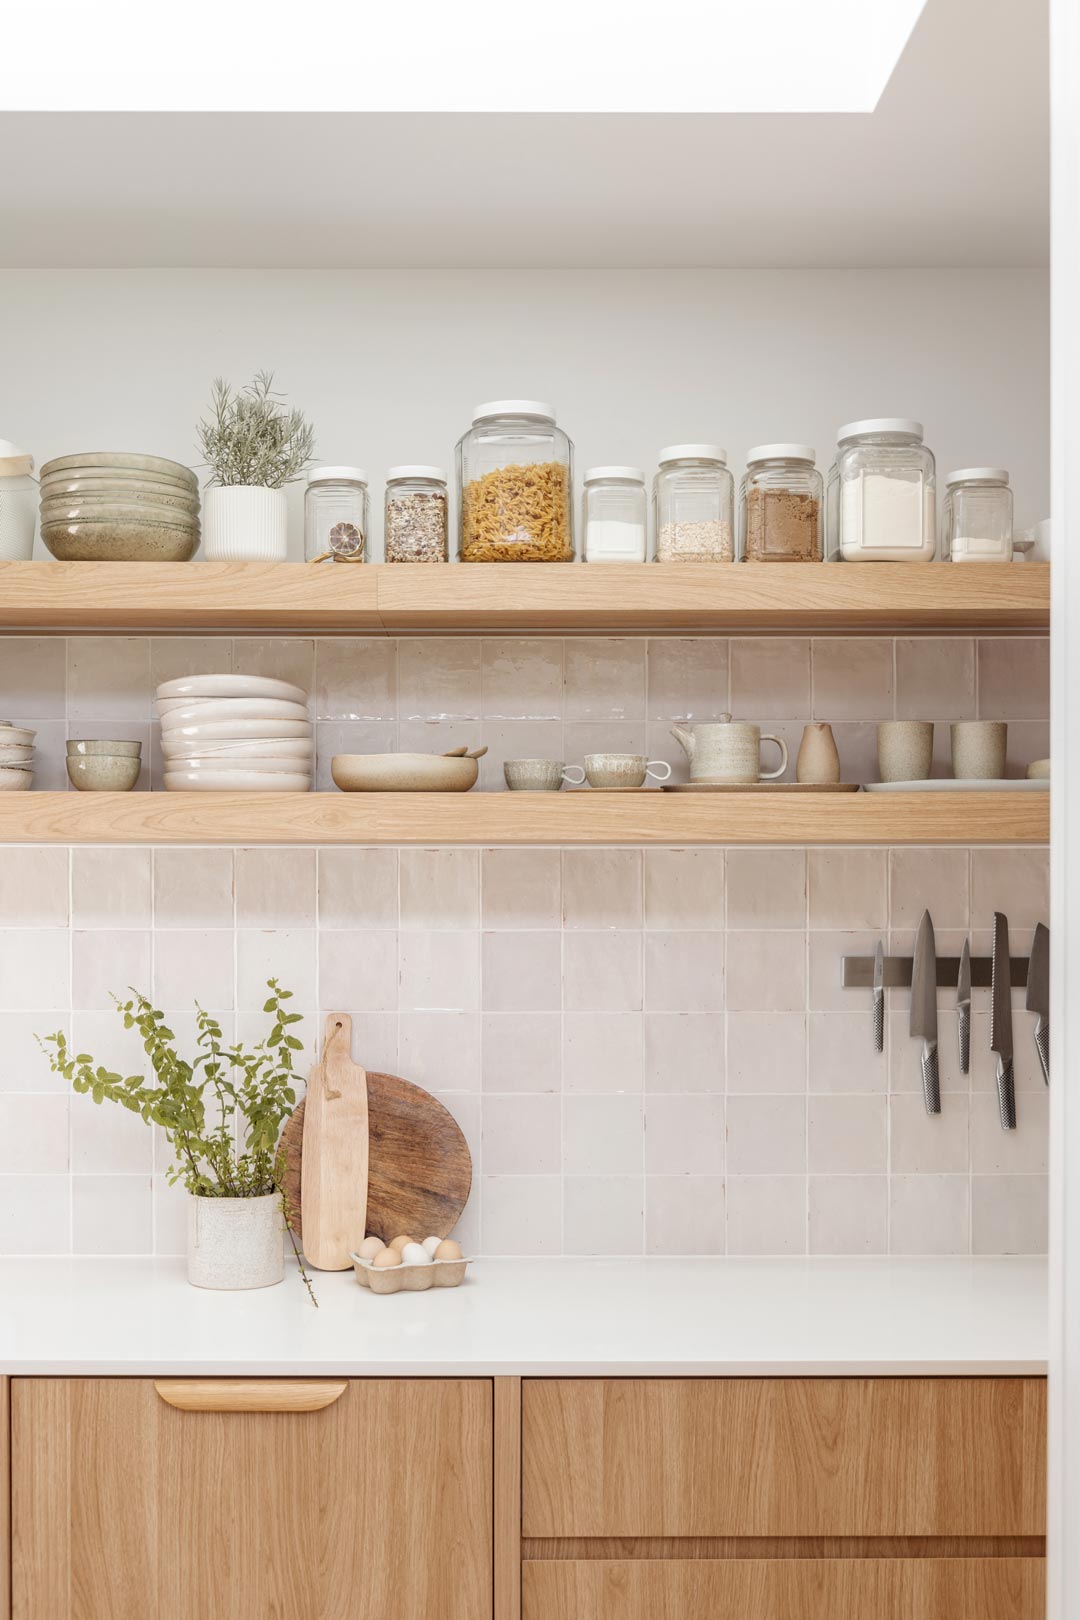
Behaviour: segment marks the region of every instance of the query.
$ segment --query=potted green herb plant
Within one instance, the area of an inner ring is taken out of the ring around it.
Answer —
[[[197,430],[201,451],[212,476],[203,495],[203,554],[207,559],[284,561],[287,554],[287,517],[285,485],[299,477],[314,458],[314,431],[298,408],[287,409],[273,389],[273,373],[261,372],[251,382],[236,391],[220,377],[213,382],[211,419],[200,422]]]
[[[252,1048],[225,1043],[219,1022],[197,1005],[197,1055],[190,1061],[180,1056],[164,1015],[137,991],[128,1002],[114,998],[126,1029],[138,1028],[152,1073],[122,1077],[95,1063],[90,1054],[73,1054],[62,1031],[39,1040],[51,1066],[79,1092],[91,1094],[96,1102],[113,1101],[163,1130],[175,1157],[167,1179],[184,1184],[190,1196],[188,1224],[188,1281],[195,1286],[226,1289],[258,1288],[282,1281],[284,1273],[283,1229],[288,1231],[305,1284],[315,1299],[293,1235],[284,1189],[284,1151],[279,1142],[282,1127],[296,1105],[292,1056],[303,1044],[292,1031],[302,1018],[285,1007],[292,994],[271,978],[264,1010],[272,1022],[266,1038]]]

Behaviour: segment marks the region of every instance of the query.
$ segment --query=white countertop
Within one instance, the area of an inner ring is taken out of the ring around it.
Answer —
[[[712,1375],[1045,1373],[1047,1360],[1047,1282],[1043,1259],[491,1260],[474,1262],[461,1288],[379,1297],[358,1286],[351,1273],[314,1275],[320,1307],[315,1310],[291,1264],[283,1284],[260,1291],[218,1293],[189,1288],[181,1260],[73,1259],[0,1261],[0,1373],[72,1375]]]

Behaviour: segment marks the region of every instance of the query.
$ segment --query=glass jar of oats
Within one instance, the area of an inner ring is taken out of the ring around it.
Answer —
[[[428,465],[410,464],[389,468],[387,475],[384,515],[384,562],[389,563],[415,562],[428,563],[444,563],[448,561],[448,509],[446,475],[442,468]]]
[[[733,507],[734,483],[726,464],[726,452],[715,445],[687,444],[667,447],[660,452],[660,466],[654,482],[656,562],[730,562],[734,560]]]
[[[459,555],[462,562],[568,562],[574,559],[572,524],[572,443],[556,425],[554,408],[536,401],[506,399],[477,406],[471,427],[459,441],[456,454],[459,501]]]

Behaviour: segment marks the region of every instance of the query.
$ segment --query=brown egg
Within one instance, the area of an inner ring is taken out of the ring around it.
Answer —
[[[442,1241],[434,1252],[434,1259],[438,1261],[460,1260],[464,1257],[460,1246],[454,1239],[448,1238]]]
[[[396,1237],[392,1239],[388,1247],[395,1250],[400,1254],[406,1245],[415,1241],[410,1235],[405,1234]]]
[[[392,1246],[381,1249],[375,1256],[372,1262],[373,1269],[386,1269],[399,1266],[401,1262],[399,1252]]]
[[[368,1236],[363,1241],[357,1251],[361,1258],[372,1262],[378,1254],[386,1247],[381,1239],[376,1236]]]

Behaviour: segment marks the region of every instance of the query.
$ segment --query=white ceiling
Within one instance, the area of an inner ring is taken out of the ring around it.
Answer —
[[[1033,266],[1048,258],[1048,33],[1046,0],[930,0],[874,114],[762,114],[0,113],[0,265],[7,267],[483,267]]]

